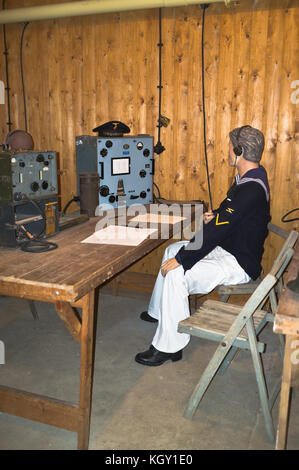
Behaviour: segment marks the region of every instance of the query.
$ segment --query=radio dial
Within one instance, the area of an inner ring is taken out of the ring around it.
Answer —
[[[139,174],[141,178],[144,178],[146,175],[146,171],[145,170],[141,170]]]
[[[100,153],[102,156],[103,157],[107,156],[108,152],[107,149],[103,148],[100,152]]]
[[[39,187],[39,184],[37,182],[33,182],[31,185],[31,190],[34,192],[38,191]]]
[[[103,197],[107,197],[108,196],[110,191],[108,186],[103,185],[105,186],[100,187],[100,191],[99,191],[101,196]]]
[[[140,193],[140,198],[144,198],[142,199],[146,198],[146,193],[147,192],[143,191]]]

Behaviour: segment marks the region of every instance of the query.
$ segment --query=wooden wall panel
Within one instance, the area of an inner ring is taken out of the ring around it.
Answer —
[[[131,134],[148,133],[157,139],[158,99],[158,69],[159,13],[157,9],[32,22],[25,29],[23,52],[27,105],[28,129],[33,135],[37,148],[57,151],[60,174],[60,188],[61,208],[77,193],[75,161],[75,135],[90,134],[95,126],[113,119],[121,120],[131,127]],[[299,79],[298,46],[299,0],[242,0],[240,6],[228,8],[219,4],[211,5],[206,12],[205,37],[205,90],[207,150],[214,208],[222,200],[233,177],[233,170],[227,166],[228,132],[234,127],[248,123],[264,131],[266,144],[262,162],[268,172],[271,189],[272,221],[286,228],[299,227],[298,223],[282,224],[280,219],[285,212],[299,206],[298,142],[298,104],[291,101],[292,84]],[[209,202],[203,143],[203,112],[201,70],[202,9],[198,6],[162,9],[162,114],[171,119],[169,127],[161,129],[161,141],[167,150],[155,157],[156,167],[155,181],[163,197],[174,199],[203,199]],[[13,24],[6,27],[9,52],[9,65],[11,96],[11,112],[13,128],[24,128],[23,100],[20,74],[19,53],[22,24]],[[133,268],[149,273],[157,272],[162,251],[157,254],[151,254]],[[279,242],[273,237],[268,238],[263,266],[268,269],[279,248]],[[0,140],[3,141],[7,131],[7,105],[0,105]],[[41,4],[40,0],[6,0],[7,8]],[[0,80],[5,81],[4,56],[1,52],[0,57]],[[0,52],[4,49],[2,27],[0,37]],[[47,3],[58,3],[66,0],[47,0]]]

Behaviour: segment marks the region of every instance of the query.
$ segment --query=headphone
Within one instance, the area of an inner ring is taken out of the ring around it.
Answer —
[[[236,136],[237,144],[234,148],[233,146],[233,150],[235,154],[235,158],[234,165],[232,166],[236,167],[237,158],[242,155],[243,151],[243,149],[239,142],[240,134],[242,129],[249,127],[252,127],[249,125],[245,125],[239,128]],[[233,174],[231,186],[233,185],[234,180],[234,176]],[[230,193],[231,188],[227,194],[228,198]]]
[[[252,127],[249,125],[245,125],[241,127],[238,130],[237,137],[236,135],[237,144],[233,149],[234,152],[236,156],[236,159],[239,156],[241,156],[243,152],[243,149],[239,142],[240,134],[241,134],[241,130],[248,127]]]

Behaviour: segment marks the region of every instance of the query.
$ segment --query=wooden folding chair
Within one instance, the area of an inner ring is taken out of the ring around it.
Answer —
[[[251,351],[261,404],[266,426],[267,432],[272,442],[274,442],[274,429],[271,414],[271,400],[269,401],[261,360],[260,353],[264,351],[264,344],[258,341],[257,336],[268,321],[273,321],[273,314],[261,309],[269,297],[272,312],[275,313],[277,306],[276,294],[274,288],[279,281],[294,252],[292,248],[299,234],[293,231],[289,236],[273,265],[270,272],[259,285],[243,307],[218,301],[206,300],[201,306],[191,317],[179,323],[177,331],[218,342],[220,343],[194,390],[184,414],[187,419],[192,417],[200,401],[217,371],[221,366],[231,350],[235,353],[235,348],[243,348]]]
[[[252,280],[247,283],[234,285],[221,285],[217,286],[215,290],[219,294],[221,302],[227,302],[231,295],[241,294],[245,295],[252,294],[260,283],[263,280],[259,277],[257,280],[253,281]],[[284,239],[287,239],[290,233],[290,232],[274,224],[270,223],[268,225],[268,230]]]
[[[238,294],[248,295],[253,293],[263,280],[259,277],[258,279],[244,284],[224,286],[219,286],[215,289],[220,295],[220,302],[226,302],[231,295]],[[293,248],[299,235],[298,232],[294,231],[290,232],[279,227],[269,222],[268,226],[268,230],[278,235],[285,240],[285,242],[282,247],[278,256],[282,256],[285,251],[289,248]],[[270,300],[270,305],[272,316],[269,314],[259,326],[257,333],[258,334],[268,322],[274,323],[274,317],[277,307],[277,296],[279,297],[283,286],[282,275],[275,286],[271,291],[269,296]],[[229,353],[226,357],[221,367],[218,372],[223,374],[239,349],[235,347],[232,347]],[[282,358],[284,354],[284,338],[282,335],[278,335],[280,343]],[[280,384],[272,398],[273,405],[280,389]]]

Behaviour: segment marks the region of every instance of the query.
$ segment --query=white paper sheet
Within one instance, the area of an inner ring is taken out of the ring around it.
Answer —
[[[159,223],[174,224],[181,221],[186,219],[186,217],[177,216],[165,214],[160,214],[151,213],[147,214],[140,214],[131,219],[130,220],[130,221],[137,222]]]
[[[80,243],[106,244],[121,245],[133,246],[137,246],[149,236],[158,231],[155,229],[139,228],[131,227],[110,225],[100,230],[95,232],[90,236]]]

